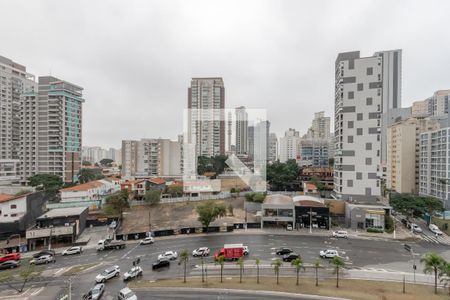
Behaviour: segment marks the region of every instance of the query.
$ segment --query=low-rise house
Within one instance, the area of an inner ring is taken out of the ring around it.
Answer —
[[[58,246],[73,244],[78,236],[82,233],[85,228],[88,211],[88,207],[73,207],[69,208],[64,208],[52,209],[37,218],[35,226],[26,230],[26,236],[28,248],[31,251],[43,248],[60,245]]]
[[[152,178],[148,180],[150,189],[153,190],[157,190],[164,191],[166,187],[166,180],[165,180],[161,178]]]
[[[347,202],[345,207],[346,215],[346,222],[348,227],[353,229],[357,229],[366,230],[369,228],[384,230],[385,228],[385,216],[390,215],[392,208],[389,206],[374,204],[363,204],[349,203]]]
[[[319,194],[319,192],[317,186],[315,184],[308,182],[303,182],[303,190],[305,195],[315,195]]]

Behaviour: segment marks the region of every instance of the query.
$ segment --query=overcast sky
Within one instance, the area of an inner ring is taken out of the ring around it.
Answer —
[[[210,76],[223,76],[226,89],[226,106],[230,108],[243,105],[249,108],[267,108],[273,131],[280,135],[291,126],[304,134],[311,122],[314,112],[325,110],[327,115],[333,117],[334,105],[334,63],[338,52],[360,50],[362,56],[368,56],[379,50],[403,49],[402,106],[409,106],[413,101],[425,99],[436,90],[450,88],[450,1],[229,1],[92,1],[33,1],[1,0],[0,5],[0,54],[27,66],[28,71],[38,76],[51,74],[84,87],[83,144],[93,146],[120,147],[122,139],[134,139],[160,137],[175,139],[182,130],[182,111],[187,105],[187,91],[191,77]]]

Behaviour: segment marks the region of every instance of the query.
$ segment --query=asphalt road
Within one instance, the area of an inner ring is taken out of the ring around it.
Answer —
[[[144,269],[143,279],[151,280],[181,277],[184,269],[176,262],[172,262],[170,268],[152,271],[151,264],[156,261],[158,254],[170,250],[179,251],[187,248],[190,252],[195,248],[206,246],[211,248],[211,256],[206,259],[210,264],[211,269],[214,269],[212,255],[226,243],[242,243],[250,247],[250,255],[244,259],[253,265],[255,258],[260,258],[262,264],[269,264],[276,258],[275,249],[284,246],[289,247],[301,255],[305,264],[313,263],[318,257],[319,251],[325,249],[337,249],[344,258],[349,266],[361,268],[392,263],[399,263],[398,271],[411,272],[410,267],[411,255],[404,250],[403,243],[395,241],[386,241],[359,239],[341,239],[319,236],[244,234],[227,235],[191,236],[157,240],[153,245],[129,245],[124,249],[98,252],[93,249],[84,250],[83,254],[63,257],[58,255],[56,263],[44,266],[46,275],[52,275],[53,279],[45,279],[49,286],[58,286],[62,289],[66,286],[68,278],[62,275],[70,266],[86,264],[99,264],[86,271],[81,275],[71,277],[73,299],[80,299],[94,284],[95,276],[106,268],[115,265],[119,266],[123,275],[132,265],[133,260],[140,256],[141,261],[140,265]],[[116,299],[119,290],[127,285],[120,278],[114,278],[107,282],[103,299]],[[415,252],[419,255],[431,250],[438,253],[448,250],[448,246],[420,242],[411,244]],[[194,267],[200,264],[200,259],[191,257],[188,263],[188,274],[199,276],[198,269]],[[236,267],[236,263],[228,263],[228,267]],[[45,297],[47,289],[44,289],[41,294]],[[328,264],[325,260],[323,264]]]

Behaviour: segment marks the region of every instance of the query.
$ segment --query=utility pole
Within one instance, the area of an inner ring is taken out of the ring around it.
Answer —
[[[309,212],[310,218],[310,223],[309,230],[310,228],[310,233],[312,233],[312,207],[310,207],[310,214]]]

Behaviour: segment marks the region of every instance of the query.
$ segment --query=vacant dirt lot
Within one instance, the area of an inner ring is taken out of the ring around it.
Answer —
[[[187,202],[166,204],[161,204],[152,207],[148,206],[135,206],[124,213],[124,218],[122,226],[121,233],[131,233],[148,231],[151,223],[151,230],[157,230],[190,227],[200,227],[201,223],[197,220],[198,216],[196,212],[195,207],[203,201],[191,201]],[[237,198],[232,198],[224,200],[215,200],[219,203],[224,203],[227,208],[227,216],[218,219],[210,225],[215,226],[244,222],[245,218],[244,203],[244,196]],[[255,222],[256,218],[253,214],[247,213],[247,222]],[[228,208],[230,204],[233,206],[233,216],[229,215]]]

